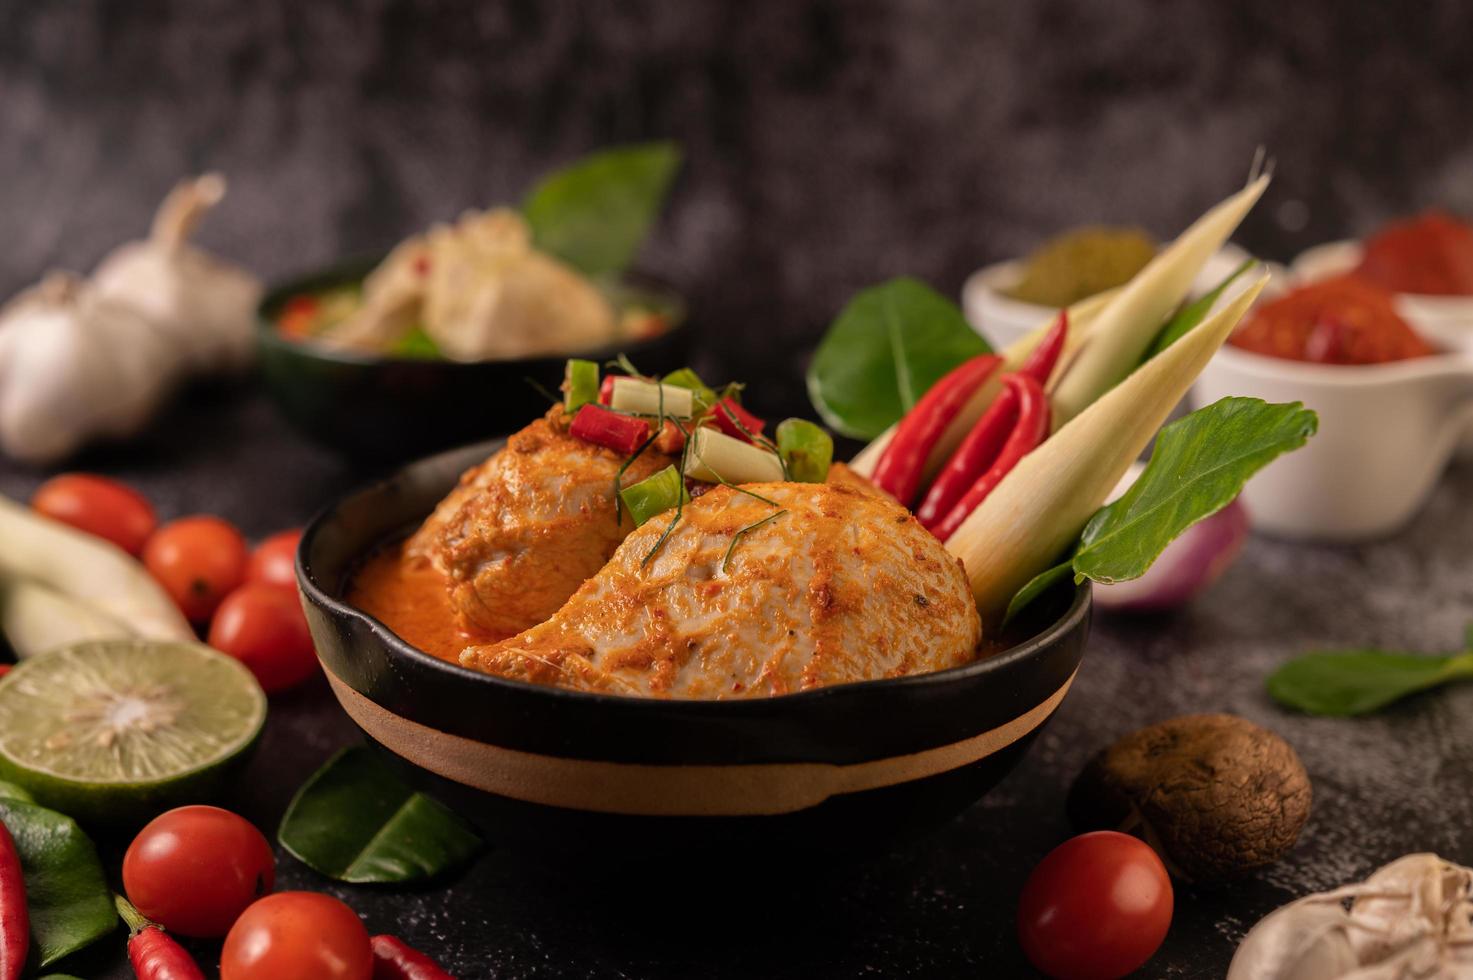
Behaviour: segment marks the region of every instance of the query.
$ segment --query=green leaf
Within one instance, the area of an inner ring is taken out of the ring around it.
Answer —
[[[1026,607],[1057,584],[1069,577],[1073,567],[1069,561],[1064,561],[1040,573],[1022,587],[1009,602],[1002,625],[1005,628],[1019,616]]]
[[[956,305],[915,278],[896,278],[858,293],[838,315],[818,346],[806,376],[811,402],[829,426],[850,437],[872,439],[900,419],[938,379],[962,362],[992,349],[968,324]]]
[[[1286,706],[1317,715],[1346,716],[1370,713],[1406,696],[1458,679],[1473,679],[1473,652],[1444,656],[1433,656],[1365,649],[1311,653],[1281,665],[1267,680],[1267,688],[1272,697]]]
[[[290,805],[277,835],[286,851],[320,873],[337,880],[356,883],[408,882],[432,877],[466,861],[480,849],[480,839],[460,818],[431,798],[410,788],[371,748],[359,747],[341,751],[303,785]]]
[[[36,965],[43,969],[109,935],[117,928],[118,918],[111,893],[93,843],[70,817],[17,799],[0,799],[0,819],[13,836],[24,876]]]
[[[630,265],[661,210],[683,154],[674,142],[654,142],[599,151],[542,180],[526,198],[522,210],[531,228],[534,244],[589,276],[617,276]]]
[[[1255,399],[1230,396],[1162,428],[1146,470],[1125,495],[1098,511],[1086,526],[1073,562],[1077,582],[1088,578],[1104,584],[1135,579],[1144,573],[1167,545],[1190,526],[1220,510],[1236,497],[1247,479],[1282,453],[1301,447],[1317,428],[1317,415],[1299,403],[1271,404]]]
[[[1234,280],[1257,264],[1257,260],[1249,257],[1212,290],[1196,300],[1186,304],[1167,322],[1156,338],[1146,358],[1148,360],[1168,348],[1204,320],[1221,295]]]

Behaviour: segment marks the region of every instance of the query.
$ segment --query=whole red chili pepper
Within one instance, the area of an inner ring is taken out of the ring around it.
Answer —
[[[941,540],[945,542],[1015,466],[1020,460],[1040,444],[1049,433],[1050,413],[1047,397],[1038,381],[1031,376],[1015,373],[1003,378],[1009,389],[1014,391],[1018,402],[1017,421],[996,459],[985,473],[977,479],[962,497],[931,531]]]
[[[1069,328],[1067,309],[1060,311],[1058,318],[1049,331],[1029,355],[1018,372],[1031,376],[1042,385],[1047,385],[1065,345]]]
[[[115,899],[118,910],[130,930],[128,946],[129,959],[138,980],[205,980],[204,974],[186,950],[140,913],[126,899],[119,895]]]
[[[970,488],[998,458],[1010,434],[1017,428],[1019,400],[1015,373],[1002,376],[1003,388],[945,465],[928,491],[916,513],[921,524],[928,529],[934,530]]]
[[[4,823],[0,821],[0,980],[17,980],[25,964],[29,949],[29,918],[24,879],[18,854],[12,837]]]
[[[892,495],[903,505],[909,507],[917,495],[927,458],[951,422],[970,398],[1001,363],[1001,358],[993,355],[980,355],[965,362],[938,380],[901,420],[893,437],[879,459],[871,481]]]
[[[410,947],[398,938],[387,935],[378,935],[371,938],[374,961],[373,980],[455,980],[452,976],[443,970],[426,955]]]

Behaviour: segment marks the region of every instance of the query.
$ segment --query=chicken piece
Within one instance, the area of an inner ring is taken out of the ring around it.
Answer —
[[[381,353],[401,341],[415,326],[422,314],[425,295],[429,250],[423,238],[415,236],[399,244],[364,281],[362,305],[342,321],[328,328],[318,339],[326,345],[353,350]]]
[[[780,695],[833,684],[940,670],[973,661],[981,638],[981,623],[961,564],[904,509],[888,498],[839,484],[774,483],[714,488],[687,505],[662,545],[656,545],[671,523],[667,517],[655,517],[623,541],[609,564],[581,587],[549,621],[499,643],[467,647],[460,657],[463,666],[518,680],[620,694],[706,699]],[[747,490],[776,502],[778,508],[742,491]]]
[[[530,227],[518,212],[504,208],[483,212],[468,211],[455,225],[437,225],[428,232],[429,272],[424,309],[425,330],[446,358],[462,361],[526,357],[602,348],[615,341],[617,326],[613,307],[590,281],[559,260],[532,247]]]
[[[557,405],[546,415],[509,438],[505,447],[461,477],[460,483],[405,545],[406,560],[428,560],[446,576],[452,602],[465,630],[502,638],[547,619],[608,560],[633,526],[626,512],[617,518],[612,488],[626,457],[569,435],[569,416]],[[651,447],[628,467],[623,485],[634,483],[671,464],[672,457]]]

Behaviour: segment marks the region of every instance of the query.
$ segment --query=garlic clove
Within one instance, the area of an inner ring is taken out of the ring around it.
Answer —
[[[1360,961],[1349,937],[1350,919],[1338,901],[1324,902],[1301,900],[1273,912],[1253,927],[1238,948],[1228,969],[1227,980],[1337,980],[1358,967]]]
[[[255,276],[188,243],[188,238],[201,219],[225,194],[225,180],[215,173],[177,184],[159,207],[149,238],[120,246],[103,259],[91,278],[98,295],[112,302],[127,305],[171,334],[175,343],[186,352],[189,368],[200,371],[240,370],[253,361],[255,317],[263,286]]]

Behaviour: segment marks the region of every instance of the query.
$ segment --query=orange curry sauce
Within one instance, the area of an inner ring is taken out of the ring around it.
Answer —
[[[453,663],[458,663],[460,651],[470,644],[493,642],[504,637],[464,631],[450,602],[444,576],[425,559],[403,557],[401,543],[379,549],[353,576],[347,598],[348,602],[382,622],[399,637],[421,650]]]

